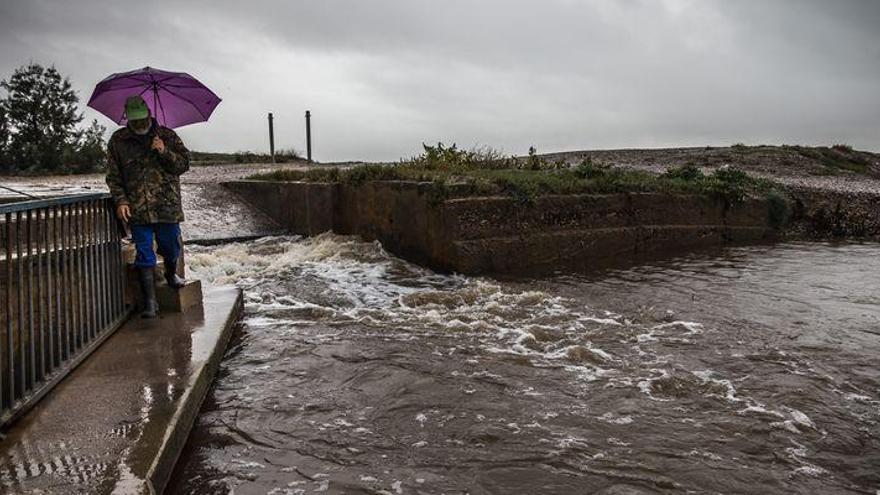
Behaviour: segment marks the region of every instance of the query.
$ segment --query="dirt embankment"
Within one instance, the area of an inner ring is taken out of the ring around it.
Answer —
[[[880,154],[854,150],[844,146],[825,147],[775,146],[734,146],[730,147],[681,148],[640,150],[608,150],[567,152],[542,155],[549,160],[576,163],[588,159],[598,164],[652,171],[660,174],[669,168],[692,164],[709,171],[725,166],[734,167],[759,176],[770,178],[784,185],[792,199],[792,232],[813,237],[856,237],[880,239]]]
[[[855,177],[880,179],[880,154],[855,150],[845,146],[822,147],[784,146],[750,146],[737,145],[729,147],[718,147],[575,151],[542,155],[550,161],[561,160],[574,164],[588,158],[595,163],[649,170],[660,172],[668,168],[691,164],[709,169],[717,168],[725,165],[738,168],[756,174],[777,177]]]

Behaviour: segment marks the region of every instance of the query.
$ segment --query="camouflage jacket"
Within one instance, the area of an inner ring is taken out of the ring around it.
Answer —
[[[131,209],[130,224],[177,223],[184,220],[181,197],[179,176],[189,169],[189,152],[181,140],[173,130],[155,124],[147,136],[139,136],[126,127],[118,130],[112,135],[108,145],[108,167],[106,181],[116,205],[128,204]],[[150,148],[153,135],[158,135],[165,143],[165,153],[160,153]]]

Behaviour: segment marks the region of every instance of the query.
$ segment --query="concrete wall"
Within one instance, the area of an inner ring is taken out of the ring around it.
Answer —
[[[537,199],[534,204],[523,204],[514,198],[503,196],[450,198],[438,201],[430,195],[430,184],[399,181],[370,182],[360,185],[238,181],[223,184],[246,201],[266,212],[283,226],[298,234],[309,235],[331,230],[338,233],[359,235],[368,240],[379,240],[386,249],[404,258],[439,270],[466,273],[506,273],[571,265],[587,266],[623,257],[631,257],[664,251],[770,239],[776,234],[768,225],[768,206],[763,200],[748,200],[745,204],[728,208],[719,200],[697,195],[630,194],[546,196]]]

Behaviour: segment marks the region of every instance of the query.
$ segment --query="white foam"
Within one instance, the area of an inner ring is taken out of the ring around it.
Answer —
[[[661,375],[641,380],[637,382],[637,388],[652,400],[660,402],[667,402],[672,399],[667,399],[655,397],[652,393],[652,386],[653,382],[662,379],[669,377],[669,372],[663,369],[652,368],[649,371],[653,373],[658,373]]]
[[[875,402],[872,398],[866,395],[853,393],[847,393],[844,397],[847,401],[866,402]]]
[[[615,416],[612,412],[608,412],[596,418],[608,423],[620,425],[625,425],[632,424],[634,421],[632,417],[628,416]]]
[[[781,413],[777,411],[769,409],[764,405],[759,403],[750,403],[747,407],[736,412],[742,415],[746,414],[753,413],[768,415],[774,416],[780,418],[786,417]]]
[[[704,383],[712,383],[720,385],[724,387],[726,391],[725,395],[722,397],[731,402],[741,402],[744,400],[736,396],[737,392],[736,389],[730,380],[721,378],[715,378],[716,372],[709,370],[703,370],[699,371],[693,371],[692,374],[699,378]],[[717,394],[707,394],[709,395],[713,395],[717,396]]]
[[[811,429],[815,429],[815,425],[811,419],[804,413],[796,409],[788,407],[783,408],[791,417],[792,421],[798,425],[804,427]]]
[[[807,464],[793,470],[792,475],[803,475],[813,477],[817,477],[821,475],[827,474],[827,470],[811,464]],[[880,490],[878,490],[877,494],[880,494]]]
[[[695,335],[703,333],[703,325],[700,323],[685,321],[676,321],[653,326],[651,330],[683,329],[685,329],[687,335]]]
[[[427,421],[427,417],[424,413],[420,413],[415,416],[415,421],[419,423],[420,427],[424,427],[425,422]]]
[[[620,322],[615,319],[609,318],[597,318],[584,316],[584,317],[579,318],[579,321],[597,323],[602,325],[623,326]]]

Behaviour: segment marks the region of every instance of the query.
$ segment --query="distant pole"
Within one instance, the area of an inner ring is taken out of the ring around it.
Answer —
[[[274,148],[274,139],[273,118],[273,114],[270,112],[268,115],[269,132],[270,150],[271,160],[273,164],[275,163]]]
[[[311,133],[311,127],[310,123],[311,115],[310,111],[307,110],[305,114],[306,124],[306,129],[307,151],[307,159],[310,164],[312,161],[312,156]]]

